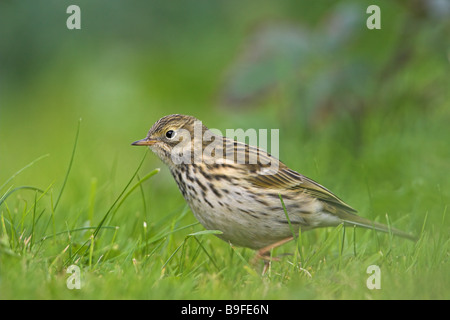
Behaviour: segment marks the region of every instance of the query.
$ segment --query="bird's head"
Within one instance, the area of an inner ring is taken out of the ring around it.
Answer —
[[[183,153],[185,157],[189,157],[193,156],[195,146],[194,143],[194,136],[199,134],[200,138],[207,129],[199,120],[191,116],[176,114],[161,117],[151,128],[146,138],[133,142],[132,145],[139,146],[148,146],[153,152],[157,154],[162,161],[169,165],[173,165],[179,155]],[[190,154],[187,153],[188,150]]]

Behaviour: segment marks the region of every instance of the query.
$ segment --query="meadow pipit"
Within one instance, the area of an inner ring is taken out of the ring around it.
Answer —
[[[340,224],[369,228],[412,239],[414,237],[401,231],[356,215],[356,211],[323,186],[293,170],[264,150],[215,134],[194,117],[176,114],[163,117],[152,126],[146,138],[132,143],[138,146],[149,146],[169,168],[180,190],[195,216],[206,229],[220,230],[218,237],[234,245],[256,249],[260,257],[266,256],[271,249],[292,239],[294,233],[319,227],[336,226]],[[280,195],[284,203],[283,207]]]

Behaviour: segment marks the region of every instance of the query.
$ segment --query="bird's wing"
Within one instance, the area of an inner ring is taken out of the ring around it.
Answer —
[[[358,212],[340,199],[329,190],[316,182],[304,176],[299,173],[288,168],[287,166],[280,162],[279,165],[278,170],[274,170],[268,174],[257,174],[249,175],[248,179],[255,187],[279,190],[281,191],[286,190],[290,190],[299,192],[303,192],[323,202],[325,210],[333,214],[338,214],[342,210],[348,213],[354,213]]]
[[[262,174],[252,175],[248,178],[255,187],[279,190],[282,196],[282,191],[289,190],[293,190],[306,193],[322,202],[323,210],[340,218],[346,224],[372,229],[393,234],[416,241],[418,237],[402,231],[367,219],[356,214],[357,211],[348,205],[327,189],[316,182],[290,169],[280,162],[279,169],[270,174]]]

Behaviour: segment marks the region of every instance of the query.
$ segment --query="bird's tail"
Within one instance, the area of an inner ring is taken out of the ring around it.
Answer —
[[[375,222],[352,213],[347,213],[340,217],[344,224],[354,226],[366,228],[388,233],[401,237],[414,241],[416,241],[419,239],[416,236],[403,231],[397,229],[390,226]]]

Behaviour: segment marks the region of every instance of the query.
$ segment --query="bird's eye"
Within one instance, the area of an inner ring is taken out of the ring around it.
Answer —
[[[165,136],[170,139],[172,139],[175,135],[175,131],[171,130],[170,130],[166,132]]]

